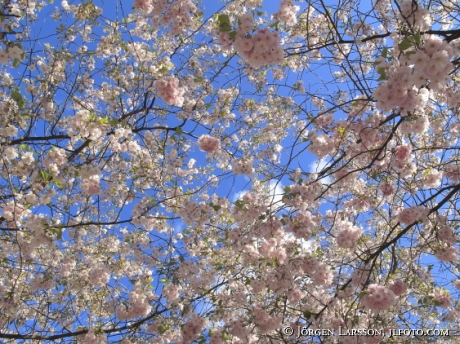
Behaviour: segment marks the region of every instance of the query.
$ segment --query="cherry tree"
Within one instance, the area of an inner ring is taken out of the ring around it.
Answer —
[[[459,138],[460,130],[460,7],[455,0],[390,1],[258,0],[208,1],[180,0],[88,1],[4,0],[0,2],[0,152],[0,211],[0,341],[7,343],[37,342],[62,343],[376,343],[391,339],[375,336],[325,336],[313,330],[382,329],[449,329],[452,343],[458,341],[460,280],[458,243],[460,182]],[[434,342],[437,336],[396,337],[397,342]],[[299,329],[312,330],[310,336],[299,337]]]

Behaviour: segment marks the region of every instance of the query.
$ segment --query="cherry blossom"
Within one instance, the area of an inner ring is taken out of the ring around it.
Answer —
[[[457,331],[460,309],[458,214],[460,195],[459,139],[460,131],[460,15],[455,1],[412,1],[336,2],[279,0],[269,5],[261,0],[238,0],[215,3],[190,0],[133,0],[131,4],[118,0],[109,6],[101,0],[48,2],[17,0],[0,5],[0,243],[0,342],[165,343],[297,343],[303,340],[282,330],[288,326],[297,329],[360,329],[439,328]],[[375,343],[387,340],[379,336],[318,336],[306,340],[328,343]]]

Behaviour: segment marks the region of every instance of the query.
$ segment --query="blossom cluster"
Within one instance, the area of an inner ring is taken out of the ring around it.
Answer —
[[[394,187],[391,184],[387,183],[382,183],[379,185],[379,189],[384,197],[392,195],[394,191]]]
[[[328,135],[326,134],[317,134],[313,133],[308,136],[310,136],[311,144],[308,148],[308,150],[316,155],[321,159],[325,158],[329,154],[333,153],[336,148],[336,140]]]
[[[424,31],[429,30],[432,24],[432,20],[430,12],[426,9],[421,7],[416,3],[411,0],[405,0],[399,5],[400,11],[399,18],[401,25],[409,24],[412,27]]]
[[[94,329],[90,329],[84,336],[84,343],[87,344],[100,344],[105,343],[107,342],[106,337],[104,334],[105,333],[97,333]]]
[[[296,15],[300,7],[294,5],[294,1],[292,0],[282,0],[280,4],[280,8],[278,10],[272,17],[276,20],[280,20],[286,23],[286,25],[291,26],[297,23],[297,19]]]
[[[281,65],[284,60],[284,52],[280,45],[280,38],[277,31],[271,31],[267,28],[257,30],[256,34],[250,34],[255,28],[254,17],[248,13],[243,15],[239,18],[240,26],[235,32],[233,39],[229,32],[223,31],[219,31],[217,34],[218,41],[224,50],[229,50],[233,41],[233,46],[236,51],[246,62],[250,66],[256,69],[264,65],[273,64]],[[291,22],[293,19],[286,18]]]
[[[429,120],[427,116],[421,115],[414,118],[412,118],[406,117],[405,121],[400,125],[399,129],[403,134],[407,134],[411,133],[416,134],[423,134],[427,132],[430,126]]]
[[[25,212],[24,211],[24,207],[20,203],[16,203],[11,201],[6,204],[6,205],[2,207],[2,216],[6,219],[8,228],[15,228],[17,224],[21,221]]]
[[[429,213],[429,209],[422,206],[414,206],[412,207],[403,209],[398,215],[398,219],[400,223],[407,225],[410,225],[418,221],[422,221],[426,219]]]
[[[258,30],[256,34],[246,37],[246,32],[243,30],[238,32],[235,38],[234,47],[237,52],[248,64],[250,66],[256,69],[267,64],[283,64],[284,53],[283,50],[280,46],[278,33],[275,31],[271,31],[267,28]],[[243,21],[241,25],[245,25]]]
[[[252,159],[248,157],[243,157],[245,158],[237,159],[233,160],[232,165],[232,169],[233,173],[238,174],[244,174],[248,176],[250,176],[254,171],[254,167]]]
[[[153,297],[153,293],[140,290],[134,290],[129,293],[130,299],[130,303],[128,307],[124,305],[120,305],[117,307],[116,314],[118,319],[123,320],[128,319],[137,318],[148,315],[152,308],[149,303],[149,299]]]
[[[336,237],[337,245],[342,248],[348,248],[353,249],[357,241],[362,232],[362,231],[359,227],[355,226],[349,221],[343,221],[338,224],[338,226],[340,229]]]
[[[457,248],[448,244],[445,244],[438,249],[435,255],[437,259],[441,261],[448,262],[458,262],[459,260],[459,253]]]
[[[374,91],[373,96],[377,102],[377,106],[385,112],[391,111],[398,108],[404,116],[416,113],[423,115],[428,101],[433,92],[444,90],[449,73],[453,66],[451,59],[458,53],[451,45],[437,37],[432,35],[423,35],[423,43],[415,50],[410,50],[411,54],[404,55],[402,59],[398,60],[392,64],[386,63],[384,58],[379,58],[378,61],[377,69],[386,71],[387,80],[381,83]],[[425,130],[426,123],[426,119],[422,119],[417,125],[412,125],[410,129],[406,127],[405,131],[412,130],[420,132]]]
[[[183,105],[184,100],[183,95],[185,90],[179,86],[179,80],[173,76],[169,76],[155,81],[154,86],[156,89],[158,97],[162,98],[166,104],[171,105],[177,106],[179,107]]]
[[[293,184],[289,186],[289,193],[286,194],[283,199],[285,204],[289,205],[294,206],[304,211],[310,203],[311,204],[321,192],[322,187],[321,183],[317,182],[312,183],[305,179],[301,184]],[[311,221],[318,223],[320,218],[321,217],[317,216]]]
[[[290,222],[288,229],[292,231],[296,238],[308,240],[310,239],[312,232],[318,225],[319,220],[308,211],[299,211]]]
[[[318,285],[330,286],[333,280],[334,275],[329,265],[322,263],[321,263],[316,267],[315,271],[312,276],[313,284]]]
[[[431,169],[424,174],[423,183],[424,186],[428,188],[434,188],[438,187],[441,183],[442,181],[443,173],[442,171],[432,170]]]
[[[174,1],[160,0],[134,0],[134,5],[135,9],[151,18],[152,22],[155,26],[161,25],[165,28],[171,26],[170,33],[175,36],[186,32],[186,28],[191,26],[193,22],[193,14],[198,13],[198,9],[192,1],[188,0],[178,0]]]
[[[202,135],[198,140],[199,148],[200,150],[205,152],[209,154],[217,153],[220,149],[220,140],[214,137],[207,135]]]
[[[183,337],[182,343],[187,344],[185,343],[190,343],[197,339],[203,329],[205,328],[206,324],[206,320],[202,317],[198,316],[197,314],[193,314],[190,319],[186,322],[182,329]]]
[[[270,316],[267,312],[262,309],[258,307],[255,307],[253,311],[254,321],[259,327],[260,332],[262,333],[266,333],[270,331],[274,330],[280,327],[281,325],[282,319],[282,315],[279,315],[274,317]]]
[[[396,296],[400,296],[404,294],[407,291],[408,287],[406,283],[400,279],[396,280],[389,286],[389,288]]]
[[[437,234],[438,239],[449,245],[451,245],[455,244],[456,240],[454,233],[454,232],[451,227],[447,225],[443,225],[438,229]]]
[[[367,290],[367,294],[362,297],[362,305],[374,311],[378,312],[383,311],[388,309],[396,303],[396,297],[392,290],[380,285],[374,284],[370,284]]]
[[[444,289],[439,288],[434,290],[432,297],[434,302],[436,302],[438,306],[447,309],[450,305],[451,299],[450,295],[448,291]]]
[[[165,294],[167,298],[170,302],[176,302],[179,298],[180,287],[179,289],[175,284],[170,284],[164,288],[163,289],[163,294]]]
[[[16,45],[9,47],[5,50],[0,49],[0,63],[2,64],[6,64],[11,60],[16,60],[20,61],[23,59],[24,53],[22,49]]]
[[[410,144],[406,145],[399,145],[394,148],[394,153],[395,159],[393,163],[394,166],[399,169],[403,169],[407,164],[409,161],[410,155],[411,157],[412,148]]]
[[[145,11],[151,9],[152,4],[153,6],[153,1],[151,0],[134,0],[134,8],[137,10],[143,10]]]

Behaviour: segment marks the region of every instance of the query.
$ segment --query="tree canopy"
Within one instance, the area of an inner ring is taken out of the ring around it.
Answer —
[[[430,343],[443,340],[459,344],[460,294],[459,250],[460,144],[460,6],[456,0],[283,0],[279,1],[113,0],[1,0],[0,5],[0,341],[7,343],[363,343]],[[420,330],[401,336],[389,336],[398,329]],[[377,330],[351,334],[350,329]]]

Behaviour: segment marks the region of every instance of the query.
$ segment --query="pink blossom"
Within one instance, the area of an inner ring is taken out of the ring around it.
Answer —
[[[403,224],[409,225],[414,223],[416,220],[415,214],[413,210],[411,208],[407,208],[405,209],[399,213],[398,218],[399,221]]]
[[[184,100],[183,96],[184,92],[184,89],[179,87],[179,82],[177,78],[173,76],[169,76],[155,81],[154,85],[156,88],[158,97],[159,97],[165,101],[165,103],[169,105],[182,106]]]
[[[460,279],[457,279],[453,284],[456,289],[459,290],[460,290]]]
[[[436,253],[436,258],[442,261],[447,262],[457,262],[458,260],[458,251],[455,247],[451,246],[446,246],[439,249]]]
[[[218,152],[220,149],[220,140],[216,138],[212,137],[208,135],[203,135],[198,139],[199,149],[207,153],[212,154]]]
[[[17,222],[21,220],[24,213],[24,206],[19,203],[11,201],[6,204],[7,205],[2,208],[2,213],[3,217],[7,220],[7,224],[8,228],[15,228],[17,223]]]
[[[236,36],[234,40],[234,47],[237,52],[251,67],[256,69],[267,64],[282,64],[284,59],[284,53],[279,44],[279,36],[277,32],[272,32],[267,28],[258,30],[254,35],[246,35],[253,27],[253,19],[252,15],[244,14],[240,20],[241,24],[239,28],[236,32]],[[219,38],[221,35],[219,32]]]
[[[332,282],[333,278],[333,274],[329,266],[325,264],[320,264],[316,269],[312,276],[313,280],[313,282],[317,285],[322,285],[329,286]]]
[[[389,196],[393,194],[394,190],[393,186],[391,184],[385,183],[384,184],[380,184],[379,188],[381,191],[383,196]]]
[[[387,310],[396,303],[396,299],[395,295],[392,290],[380,285],[374,284],[370,284],[366,292],[369,293],[362,297],[362,305],[372,310],[377,312]]]
[[[418,221],[421,221],[426,220],[427,217],[429,212],[429,209],[421,206],[413,206],[415,207],[407,208],[403,209],[398,215],[398,220],[403,224],[410,225]]]
[[[273,15],[274,19],[280,20],[285,22],[287,26],[291,26],[297,23],[297,19],[296,15],[299,9],[299,6],[294,6],[294,1],[292,0],[282,0],[280,4],[280,7],[278,11]]]
[[[437,233],[438,239],[449,245],[451,245],[455,244],[456,240],[455,236],[454,235],[454,231],[448,226],[446,225],[439,228]]]
[[[391,284],[389,288],[396,296],[399,296],[403,294],[407,291],[408,288],[404,281],[398,279]]]
[[[319,263],[315,257],[308,257],[303,261],[302,266],[303,271],[307,274],[311,274],[315,272],[319,265]]]
[[[410,145],[402,145],[395,147],[395,155],[396,159],[403,161],[406,161],[410,155],[412,150],[412,149]]]
[[[448,291],[447,290],[437,289],[434,291],[433,301],[437,303],[439,307],[446,309],[449,308],[450,304],[450,295]]]
[[[134,5],[135,9],[140,10],[148,10],[152,5],[152,0],[134,0]]]
[[[344,222],[339,223],[340,229],[336,237],[337,245],[342,248],[354,248],[355,244],[362,232],[362,230],[351,223],[347,221],[342,221]]]

